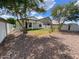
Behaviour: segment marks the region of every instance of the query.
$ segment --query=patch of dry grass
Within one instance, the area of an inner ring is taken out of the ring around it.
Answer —
[[[45,28],[43,29],[34,30],[30,30],[27,32],[31,35],[40,36],[49,35],[50,33],[58,33],[58,30],[53,30],[55,31],[51,32],[51,29],[49,28]]]
[[[50,29],[46,28],[45,29],[33,30],[28,31],[28,33],[31,33],[29,34],[39,36],[42,35],[46,35],[50,33],[52,31]]]

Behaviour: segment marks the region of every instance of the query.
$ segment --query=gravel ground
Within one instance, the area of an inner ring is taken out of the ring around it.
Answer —
[[[0,45],[0,59],[79,59],[79,36],[75,34],[71,35],[71,34],[58,33],[52,34],[45,36],[40,37],[27,35],[19,34],[18,36],[18,33],[14,33],[16,34],[11,34],[6,37],[4,42]]]

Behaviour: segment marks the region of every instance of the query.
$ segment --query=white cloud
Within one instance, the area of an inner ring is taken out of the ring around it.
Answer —
[[[45,10],[48,10],[54,6],[56,2],[54,1],[56,0],[44,0],[44,3],[39,3],[39,8],[43,7]]]
[[[30,14],[32,15],[29,16],[32,16],[36,14],[37,14],[37,12],[32,10]]]
[[[79,6],[79,0],[75,3],[75,5]]]
[[[56,2],[53,0],[45,0],[44,4],[44,8],[47,10],[48,10],[53,7],[54,7],[54,6]]]
[[[46,1],[48,0],[44,0],[44,2]]]
[[[40,3],[39,7],[43,7],[46,11],[50,9],[54,6],[56,2],[53,0],[44,0],[44,4],[42,3]],[[40,16],[39,13],[38,13],[33,10],[30,12],[30,16],[34,16],[39,19],[44,18],[41,14]],[[5,18],[9,18],[13,16],[7,15],[2,15],[1,17]]]
[[[38,19],[41,19],[45,17],[42,16],[34,16]]]
[[[39,7],[41,8],[42,7],[47,11],[48,10],[52,8],[52,6],[53,8],[56,2],[53,0],[44,0],[44,4],[42,3],[40,3]],[[44,18],[44,16],[38,14],[37,12],[33,11],[31,12],[31,16],[34,16],[38,19]]]
[[[55,2],[52,2],[54,3],[47,8],[45,9],[47,10],[51,9],[55,4]]]
[[[49,1],[51,1],[49,0],[44,0],[44,2]],[[54,1],[54,0],[50,0],[52,1]]]
[[[7,15],[1,15],[0,17],[5,18],[3,19],[11,18],[15,18],[13,16]]]

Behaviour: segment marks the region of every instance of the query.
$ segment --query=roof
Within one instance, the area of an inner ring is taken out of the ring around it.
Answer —
[[[39,20],[35,17],[31,16],[32,17],[23,18],[19,20],[27,20],[25,19],[34,20]]]
[[[38,20],[40,21],[44,24],[51,24],[51,20],[50,22],[51,19],[48,17],[41,19]]]
[[[6,22],[6,20],[0,17],[0,22]]]

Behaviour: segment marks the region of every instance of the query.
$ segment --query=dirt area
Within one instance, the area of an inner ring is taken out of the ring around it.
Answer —
[[[79,38],[78,34],[74,34],[62,33],[55,33],[48,35],[37,37],[39,36],[24,35],[21,33],[13,33],[15,34],[11,34],[6,37],[2,44],[0,44],[0,59],[79,59]]]
[[[66,45],[69,46],[69,47],[71,51],[70,52],[73,58],[75,59],[79,59],[79,34],[77,33],[78,34],[74,33],[57,33],[59,34],[55,34],[51,35],[54,36],[62,39],[60,41]]]

